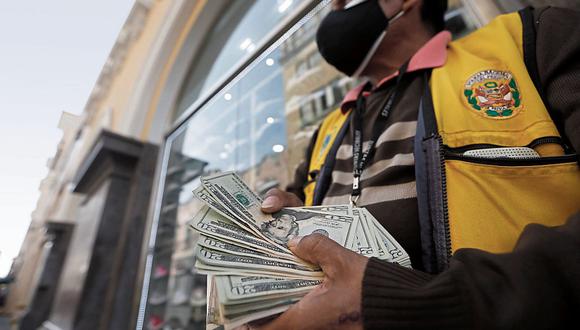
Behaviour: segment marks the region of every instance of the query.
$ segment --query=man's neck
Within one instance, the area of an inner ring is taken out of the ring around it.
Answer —
[[[394,73],[436,34],[432,32],[424,30],[420,30],[415,32],[412,37],[400,38],[392,43],[394,45],[382,45],[377,51],[372,60],[362,74],[368,78],[374,86],[375,85],[386,77]]]

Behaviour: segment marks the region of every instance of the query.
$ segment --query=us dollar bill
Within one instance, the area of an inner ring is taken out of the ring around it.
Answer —
[[[198,239],[197,243],[201,246],[211,249],[236,255],[253,257],[257,257],[268,260],[275,261],[281,260],[280,258],[273,255],[237,245],[228,242],[217,238],[206,236],[201,234]],[[284,262],[291,263],[298,265],[304,265],[304,263],[301,263],[290,260],[284,260]]]
[[[215,279],[215,276],[211,275],[207,275],[207,312],[206,319],[207,323],[214,324],[224,321],[220,319],[219,308],[219,304]]]
[[[238,217],[221,204],[207,191],[203,185],[193,190],[193,194],[201,201],[218,213],[233,222],[241,228],[251,233],[257,234],[252,230],[246,226],[245,222],[239,220]]]
[[[365,210],[360,208],[353,208],[352,210],[353,216],[358,217],[359,221],[357,227],[356,236],[356,240],[352,246],[352,250],[363,256],[368,257],[379,256],[377,240],[374,234],[369,225],[369,221],[367,218]]]
[[[204,263],[200,260],[196,260],[194,266],[197,273],[206,275],[225,276],[223,275],[240,276],[254,276],[277,277],[283,277],[288,279],[311,280],[317,280],[321,278],[319,275],[315,276],[303,275],[288,273],[281,273],[277,271],[271,271],[259,269],[241,268],[229,268],[221,266],[208,265]]]
[[[273,215],[272,220],[262,224],[263,232],[272,239],[281,243],[286,244],[291,237],[304,236],[315,233],[323,235],[345,247],[350,246],[356,237],[356,227],[358,223],[358,219],[352,216],[301,210],[283,209]]]
[[[227,317],[235,317],[244,314],[253,313],[260,310],[264,310],[273,308],[279,306],[287,305],[291,305],[299,301],[303,295],[295,297],[267,299],[263,299],[259,301],[249,302],[238,304],[230,304],[222,305],[222,309],[224,313]]]
[[[239,270],[248,269],[268,270],[283,274],[287,273],[307,276],[312,277],[320,277],[325,276],[323,272],[309,267],[281,261],[275,261],[264,259],[257,257],[243,256],[231,254],[224,252],[213,250],[201,246],[197,249],[196,258],[200,261],[208,265],[217,266],[225,268],[234,268]]]
[[[263,234],[260,225],[271,220],[271,216],[261,211],[261,207],[262,199],[252,191],[238,175],[234,172],[224,172],[200,178],[206,190],[223,206],[236,216],[240,221],[244,222],[245,226],[258,235],[266,239],[270,239]]]
[[[315,287],[321,284],[323,280],[307,280],[270,277],[248,276],[217,276],[216,283],[218,289],[219,301],[225,303],[242,300],[248,302],[252,298],[259,298],[255,301],[267,296],[271,297],[273,296],[282,297],[300,293],[306,293]]]
[[[351,209],[350,205],[322,205],[318,206],[311,206],[293,207],[288,209],[294,209],[308,211],[312,211],[330,213],[342,215],[352,215]]]
[[[301,207],[297,209],[321,212],[326,212],[335,214],[350,215],[358,219],[356,230],[356,238],[348,248],[366,257],[378,256],[379,254],[377,240],[365,216],[363,209],[359,208],[354,208],[349,205],[322,205],[320,206],[315,206]]]
[[[384,252],[385,255],[384,260],[401,264],[401,265],[409,267],[411,265],[410,260],[408,255],[401,245],[392,236],[378,221],[372,214],[365,209],[365,216],[373,223],[374,231],[378,238],[378,242],[381,246],[381,248]]]
[[[260,235],[286,249],[287,243],[292,237],[303,236],[314,233],[319,233],[324,235],[344,246],[350,246],[354,240],[357,221],[353,216],[286,208],[272,214],[266,214],[261,211],[261,198],[252,192],[242,180],[235,173],[227,172],[202,178],[202,182],[211,194],[225,207],[233,213],[244,215],[248,225],[254,231],[259,231]]]
[[[228,219],[206,206],[203,206],[190,223],[190,226],[197,231],[208,236],[226,240],[230,243],[257,250],[261,252],[278,256],[281,258],[292,260],[299,260],[298,258],[277,245],[259,238],[243,230]]]

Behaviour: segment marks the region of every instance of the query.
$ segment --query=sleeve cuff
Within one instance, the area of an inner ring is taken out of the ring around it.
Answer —
[[[467,306],[464,302],[459,286],[453,279],[450,271],[435,276],[414,270],[405,268],[395,264],[382,261],[376,258],[371,258],[368,263],[363,280],[362,297],[362,312],[365,329],[418,329],[449,328],[470,328],[471,324]]]

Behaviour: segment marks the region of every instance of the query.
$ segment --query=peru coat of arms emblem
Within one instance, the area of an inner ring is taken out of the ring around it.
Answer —
[[[464,89],[464,95],[469,106],[476,112],[486,118],[495,119],[507,119],[512,117],[521,111],[521,95],[516,82],[513,76],[510,72],[494,70],[485,70],[472,75],[465,84]]]

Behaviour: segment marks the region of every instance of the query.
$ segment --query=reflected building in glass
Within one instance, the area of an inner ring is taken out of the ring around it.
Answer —
[[[288,146],[289,171],[287,175],[291,178],[297,165],[304,160],[306,149],[314,133],[324,116],[339,106],[346,92],[352,88],[354,84],[353,80],[345,76],[324,61],[318,51],[315,39],[316,31],[321,20],[329,11],[331,7],[325,7],[313,14],[310,19],[283,42],[280,48],[280,61],[283,68],[286,123]]]

